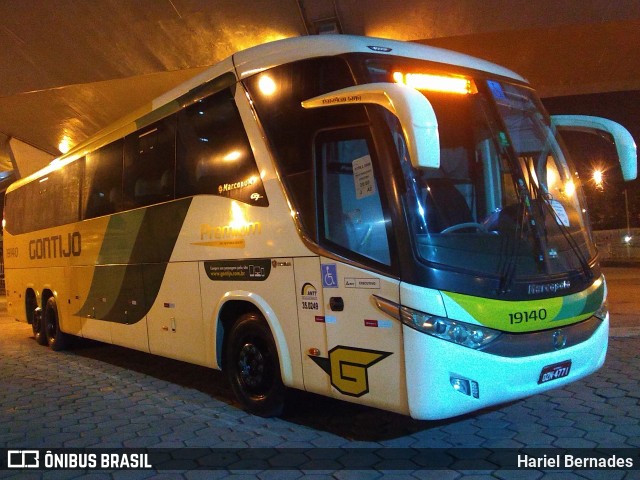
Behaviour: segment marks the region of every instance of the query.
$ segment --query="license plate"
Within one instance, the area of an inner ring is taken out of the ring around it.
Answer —
[[[550,365],[545,366],[542,370],[539,377],[538,384],[542,384],[554,380],[568,376],[571,368],[571,360],[567,360],[562,362]]]

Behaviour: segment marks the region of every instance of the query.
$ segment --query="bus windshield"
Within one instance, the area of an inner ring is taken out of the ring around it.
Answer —
[[[565,273],[572,271],[588,271],[588,263],[595,253],[588,231],[581,189],[565,150],[535,94],[527,87],[497,80],[433,73],[433,65],[404,59],[393,61],[376,59],[365,62],[370,82],[403,82],[420,90],[433,106],[438,122],[441,152],[439,169],[415,168],[407,157],[400,134],[394,135],[401,158],[407,189],[404,199],[407,219],[418,257],[425,262],[471,273],[501,277],[505,289],[516,278]],[[397,134],[401,126],[390,115],[388,121]]]
[[[378,147],[371,154],[374,176],[379,183],[374,192],[381,193],[383,184],[391,181],[378,174],[383,163],[400,164],[392,169],[402,193],[380,209],[401,207],[394,218],[405,223],[415,256],[427,268],[443,269],[497,281],[506,292],[515,281],[522,285],[537,278],[590,276],[589,266],[595,255],[580,185],[564,146],[534,92],[525,85],[488,74],[417,59],[384,55],[353,53],[338,57],[322,57],[281,65],[244,80],[266,133],[277,154],[278,166],[302,231],[312,240],[337,253],[363,262],[378,261],[376,268],[383,268],[394,255],[374,255],[360,244],[375,245],[388,252],[398,225],[390,226],[390,217],[363,211],[366,201],[360,201],[361,219],[357,224],[365,230],[352,243],[338,241],[326,232],[332,224],[318,214],[321,190],[336,202],[338,187],[322,190],[314,176],[318,174],[310,146],[327,143],[326,135],[351,135],[367,142],[357,127],[378,124],[376,132],[389,131],[394,144],[387,151]],[[402,82],[422,92],[435,110],[440,147],[440,168],[423,168],[408,153],[398,118],[380,107],[371,108],[368,115],[361,105],[334,106],[329,109],[307,110],[299,102],[356,84]],[[260,86],[263,77],[277,84],[274,94],[265,94]],[[354,184],[352,166],[341,172],[344,185]],[[355,209],[344,207],[344,212],[331,206],[328,210],[341,223],[341,215]],[[383,242],[368,232],[389,229]],[[316,147],[316,162],[323,157]],[[345,154],[344,163],[356,160]],[[409,251],[398,244],[398,251]]]

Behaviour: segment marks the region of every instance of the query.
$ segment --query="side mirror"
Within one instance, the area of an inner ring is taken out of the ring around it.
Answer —
[[[415,89],[394,83],[372,83],[345,88],[315,97],[300,103],[305,109],[354,104],[374,104],[382,106],[393,114],[399,119],[412,163],[415,167],[432,168],[437,169],[440,165],[440,150],[437,120],[433,108],[427,99]]]
[[[608,133],[613,137],[622,171],[623,177],[625,181],[631,181],[637,179],[637,148],[632,136],[626,128],[616,122],[600,117],[577,115],[553,115],[551,118],[552,124],[559,128],[595,134],[602,132]]]

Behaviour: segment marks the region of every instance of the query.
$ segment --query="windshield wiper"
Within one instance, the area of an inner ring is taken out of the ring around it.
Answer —
[[[518,259],[520,244],[522,237],[522,233],[524,229],[526,214],[522,199],[518,205],[515,232],[512,245],[507,240],[507,246],[511,247],[506,253],[506,262],[500,276],[499,294],[506,294],[510,289],[515,277],[516,267]]]
[[[573,238],[558,218],[557,213],[547,200],[547,194],[538,186],[528,165],[525,170],[528,176],[527,184],[522,177],[517,180],[519,204],[518,222],[516,226],[516,233],[514,238],[515,246],[507,253],[508,259],[505,267],[502,271],[499,292],[503,294],[509,291],[514,280],[518,255],[526,220],[528,218],[528,228],[532,235],[535,249],[535,259],[539,269],[549,273],[549,251],[546,239],[547,235],[546,222],[546,209],[551,212],[554,221],[559,227],[568,244],[579,260],[585,275],[590,275],[590,269],[587,261]],[[546,204],[541,206],[540,202]],[[535,203],[532,198],[536,199]]]
[[[532,203],[531,196],[523,179],[519,177],[517,181],[519,202],[515,236],[514,237],[514,244],[511,251],[507,252],[507,262],[501,276],[500,288],[499,291],[503,294],[507,293],[510,289],[515,277],[516,267],[518,260],[519,251],[526,220],[528,217],[528,226],[533,236],[536,252],[536,262],[541,268],[546,266],[546,260],[543,240],[536,222],[536,217]]]
[[[543,202],[553,218],[555,223],[559,229],[567,243],[575,255],[579,262],[583,272],[587,280],[591,280],[593,277],[593,273],[590,267],[588,260],[580,248],[580,247],[575,239],[563,222],[558,213],[553,207],[550,201],[553,198],[545,195],[542,199]]]
[[[541,229],[545,229],[546,225],[544,213],[544,209],[537,205],[538,215],[534,214],[534,208],[532,204],[532,196],[527,192],[527,196],[524,201],[529,215],[529,224],[533,233],[536,249],[536,261],[540,267],[549,272],[548,264],[547,247],[545,239],[543,237]],[[530,173],[529,184],[535,193],[535,198],[539,200],[541,193]],[[537,218],[540,222],[536,222]]]
[[[578,260],[585,276],[589,280],[593,276],[587,259],[582,252],[578,244],[560,218],[558,213],[551,204],[552,196],[540,187],[534,179],[529,164],[526,169],[529,177],[529,184],[534,192],[538,205],[539,216],[542,223],[539,228],[535,228],[535,235],[539,249],[539,260],[544,263],[548,270],[548,259],[549,251],[546,239],[542,239],[541,228],[544,232],[545,238],[548,236],[545,211],[548,211],[553,219],[555,224],[559,229],[567,243]]]

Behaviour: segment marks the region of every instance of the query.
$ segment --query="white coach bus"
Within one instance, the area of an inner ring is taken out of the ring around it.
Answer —
[[[7,294],[10,314],[31,324],[37,341],[58,351],[74,336],[96,339],[225,371],[243,408],[260,415],[279,414],[287,386],[425,419],[440,419],[527,396],[577,380],[601,367],[605,358],[609,328],[605,283],[591,236],[581,187],[556,128],[563,127],[610,134],[615,141],[626,180],[636,178],[635,143],[623,127],[594,117],[548,117],[527,81],[509,70],[469,56],[416,44],[363,37],[323,36],[281,40],[236,53],[99,134],[7,190],[4,235]]]

